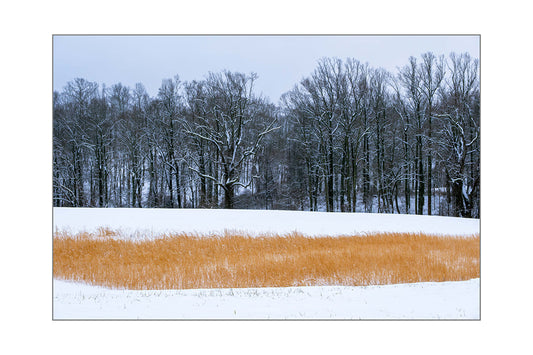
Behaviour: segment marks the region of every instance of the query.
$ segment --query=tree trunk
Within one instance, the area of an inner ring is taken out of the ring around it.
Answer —
[[[423,161],[422,156],[422,139],[420,136],[418,137],[419,143],[418,142],[419,150],[418,167],[418,171],[417,176],[419,181],[418,200],[418,214],[421,215],[423,214],[424,198],[424,190],[425,192],[424,183]]]
[[[176,161],[174,165],[175,172],[176,190],[177,206],[178,208],[182,208],[182,195],[181,190],[180,175],[180,171],[179,166],[177,162]]]
[[[328,197],[327,201],[327,212],[334,212],[334,173],[333,150],[333,136],[330,132],[329,136],[328,157],[328,161],[327,192]]]
[[[227,185],[223,187],[224,193],[224,205],[226,209],[233,209],[234,205],[234,186],[227,186]]]

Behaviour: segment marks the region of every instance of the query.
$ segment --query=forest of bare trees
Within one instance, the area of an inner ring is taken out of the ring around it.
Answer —
[[[183,82],[177,76],[163,81],[156,97],[150,97],[141,82],[132,88],[117,84],[107,87],[80,78],[72,79],[61,92],[53,92],[53,206],[70,207],[221,208],[285,209],[323,211],[432,214],[476,218],[480,216],[480,92],[478,60],[466,54],[451,54],[447,57],[426,53],[418,57],[407,58],[405,65],[393,73],[353,59],[322,58],[312,72],[281,97],[278,105],[255,93],[256,75],[226,71],[207,74],[203,80]]]

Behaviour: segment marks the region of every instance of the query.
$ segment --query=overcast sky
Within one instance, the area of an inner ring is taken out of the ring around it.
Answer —
[[[422,53],[430,51],[438,55],[443,54],[468,52],[472,57],[479,58],[480,41],[478,36],[54,36],[54,59],[53,70],[54,90],[61,91],[68,81],[78,77],[109,86],[119,83],[132,87],[138,82],[143,83],[151,96],[155,96],[163,80],[178,74],[182,81],[201,79],[210,71],[217,72],[225,69],[247,73],[256,72],[259,77],[256,83],[256,92],[261,93],[276,103],[281,95],[314,70],[318,59],[322,57],[355,58],[374,67],[381,67],[395,72],[397,67],[407,64],[409,56],[419,57]]]

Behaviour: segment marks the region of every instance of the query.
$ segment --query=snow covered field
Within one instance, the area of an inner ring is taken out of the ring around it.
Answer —
[[[353,287],[338,286],[271,288],[222,289],[146,291],[114,290],[71,282],[54,280],[54,319],[480,319],[479,279],[466,281],[434,283],[436,282],[379,286]]]
[[[387,214],[339,213],[262,210],[186,209],[146,209],[124,208],[101,209],[97,208],[53,208],[53,215],[54,228],[73,232],[86,231],[93,231],[100,227],[123,231],[123,236],[135,238],[170,232],[196,232],[201,234],[214,233],[222,234],[226,230],[245,232],[254,235],[262,233],[277,233],[282,234],[297,231],[305,235],[315,236],[324,235],[346,235],[373,232],[424,232],[428,234],[455,235],[471,235],[479,233],[479,219],[467,219],[448,217]]]
[[[480,298],[479,279],[459,282],[421,283],[363,287],[329,286],[274,288],[178,290],[147,290],[143,291],[115,290],[67,281],[54,280],[53,301],[53,319],[480,319]],[[359,234],[371,232],[421,232],[444,235],[471,235],[479,233],[479,220],[429,216],[345,213],[241,210],[140,209],[53,208],[54,229],[73,232],[86,231],[90,232],[102,227],[121,231],[121,238],[145,238],[167,232],[223,233],[227,230],[244,232],[254,235],[265,233],[288,233],[296,231],[309,236]]]

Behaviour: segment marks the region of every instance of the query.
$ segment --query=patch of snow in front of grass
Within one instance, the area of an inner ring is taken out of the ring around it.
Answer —
[[[480,307],[479,278],[467,281],[435,282],[360,287],[340,286],[318,286],[270,288],[215,289],[175,290],[115,290],[68,281],[54,280],[53,316],[55,320],[66,319],[480,319]]]

